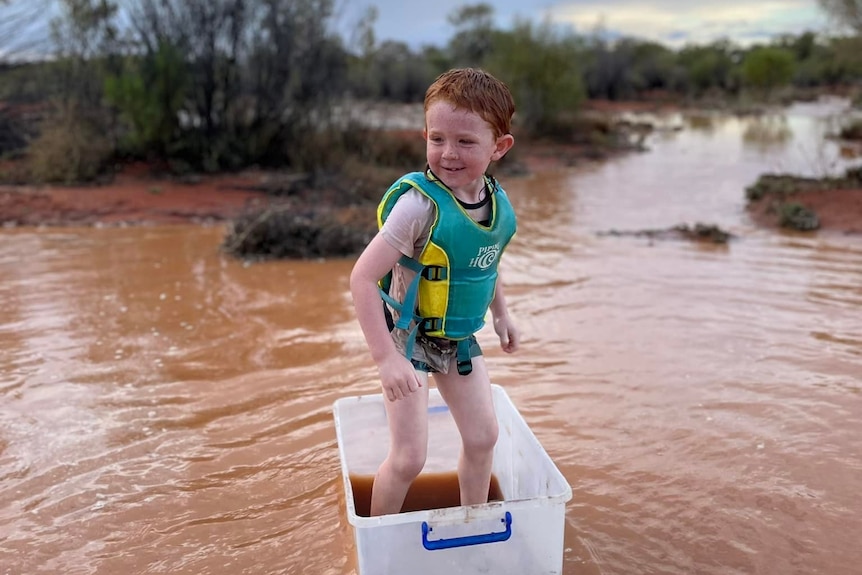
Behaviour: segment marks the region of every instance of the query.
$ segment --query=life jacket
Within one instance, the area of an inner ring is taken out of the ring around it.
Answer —
[[[468,338],[483,327],[488,309],[495,293],[499,258],[516,231],[515,213],[505,193],[492,177],[485,183],[492,188],[491,215],[488,226],[477,223],[467,213],[449,189],[436,178],[432,179],[422,172],[413,172],[402,177],[389,188],[378,207],[378,227],[382,226],[398,199],[411,188],[430,198],[436,207],[436,215],[431,225],[428,239],[417,260],[406,256],[400,257],[399,264],[417,273],[407,289],[403,301],[399,302],[389,295],[391,272],[379,282],[381,297],[401,315],[394,326],[406,330],[414,323],[407,340],[405,355],[411,358],[417,332],[428,336],[457,340],[457,362],[459,374],[466,375],[472,370]]]

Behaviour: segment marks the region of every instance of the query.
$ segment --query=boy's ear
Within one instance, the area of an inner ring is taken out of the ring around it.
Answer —
[[[422,133],[422,135],[423,139],[427,141],[427,128],[423,128]]]
[[[491,157],[492,162],[498,160],[504,156],[514,145],[514,137],[510,134],[506,134],[497,138],[495,149]]]

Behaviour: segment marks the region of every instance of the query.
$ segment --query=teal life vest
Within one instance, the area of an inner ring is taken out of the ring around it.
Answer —
[[[505,193],[495,180],[489,178],[486,183],[491,191],[491,216],[487,227],[473,220],[448,188],[440,181],[420,171],[403,176],[391,186],[378,206],[378,227],[382,226],[398,199],[410,189],[415,189],[431,200],[437,209],[430,228],[428,239],[417,260],[403,255],[398,264],[416,272],[416,276],[407,288],[403,302],[398,302],[388,294],[391,272],[380,283],[381,297],[401,314],[394,327],[410,329],[405,353],[410,360],[417,333],[457,341],[458,372],[467,375],[471,370],[468,338],[484,326],[486,314],[495,294],[499,258],[516,231],[515,213]]]

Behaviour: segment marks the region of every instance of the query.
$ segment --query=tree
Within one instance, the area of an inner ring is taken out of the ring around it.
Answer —
[[[352,59],[348,69],[350,90],[353,96],[360,98],[374,98],[379,96],[379,84],[372,75],[377,48],[377,42],[374,28],[379,12],[376,6],[368,6],[356,24],[352,36],[352,44],[356,54]]]
[[[559,120],[561,113],[574,112],[584,97],[581,74],[577,64],[580,54],[580,43],[574,36],[557,34],[548,21],[537,26],[528,20],[518,20],[510,32],[497,32],[494,37],[494,49],[487,61],[488,69],[506,83],[512,91],[516,103],[518,122],[528,131],[539,132]]]
[[[844,27],[852,29],[858,34],[862,34],[862,0],[819,0],[820,4],[835,21],[840,27]]]
[[[110,0],[62,0],[63,15],[52,20],[52,37],[56,47],[56,55],[61,65],[60,69],[64,83],[63,96],[66,103],[82,104],[87,112],[101,105],[104,78],[107,71],[104,67],[110,64],[108,58],[117,48],[118,29],[115,20],[118,10],[117,4]]]
[[[335,0],[134,0],[127,19],[133,26],[136,49],[152,58],[165,45],[175,47],[183,57],[188,75],[188,90],[183,112],[184,121],[182,126],[185,154],[193,164],[207,169],[232,168],[248,163],[283,164],[309,153],[302,136],[323,128],[330,118],[332,97],[343,88],[346,65],[345,53],[339,40],[332,33],[330,23]]]
[[[248,68],[249,95],[255,104],[251,127],[262,140],[255,144],[262,147],[260,161],[283,163],[286,155],[294,164],[315,161],[313,155],[318,152],[306,144],[305,137],[326,128],[331,119],[332,105],[335,96],[341,93],[346,73],[346,60],[340,42],[331,35],[329,23],[333,10],[334,0],[258,0],[262,8],[251,23],[250,56],[245,64]]]
[[[796,37],[790,36],[786,36],[780,39],[780,46],[791,51],[794,55],[797,61],[803,61],[809,59],[814,55],[817,48],[817,38],[814,32],[808,31]]]
[[[742,64],[742,78],[746,86],[764,91],[767,95],[777,87],[788,84],[793,77],[794,69],[794,59],[791,53],[781,48],[773,47],[755,47],[745,57]]]
[[[737,89],[734,74],[736,66],[734,62],[737,57],[736,48],[730,43],[726,41],[718,41],[711,44],[702,46],[688,46],[679,51],[678,60],[686,71],[690,92],[699,95],[715,90],[732,91]]]
[[[354,43],[359,53],[360,57],[370,59],[373,54],[376,44],[376,36],[374,31],[374,27],[379,16],[379,9],[375,6],[368,6],[356,25],[354,32]]]
[[[625,97],[627,89],[628,65],[624,56],[605,38],[602,29],[598,27],[596,31],[588,39],[582,60],[583,75],[586,86],[587,95],[592,98],[615,100]]]
[[[858,76],[862,67],[862,0],[819,0],[819,2],[840,28],[851,30],[855,32],[855,37],[837,39],[835,44],[839,65],[849,71],[853,75]]]
[[[406,43],[393,41],[386,41],[378,48],[374,61],[374,77],[377,83],[379,97],[386,100],[404,102],[410,102],[421,101],[428,86],[433,80],[426,61],[414,54]]]
[[[449,44],[456,65],[465,66],[481,66],[485,59],[492,50],[493,17],[494,9],[492,5],[485,3],[461,6],[448,16],[449,23],[455,28],[456,32]]]
[[[132,154],[144,154],[153,152],[164,158],[170,155],[179,137],[180,113],[186,100],[188,78],[186,66],[182,55],[176,47],[163,42],[155,53],[129,59],[123,74],[109,76],[105,83],[106,97],[119,111],[130,126],[126,139],[126,144]]]
[[[674,53],[669,49],[656,43],[629,38],[622,38],[612,43],[607,42],[600,33],[590,38],[579,61],[583,61],[584,77],[588,94],[593,97],[615,100],[635,97],[644,91],[675,89],[680,82],[681,72],[677,65]]]
[[[631,76],[632,87],[637,91],[648,90],[665,90],[674,89],[679,81],[680,72],[677,70],[675,54],[668,48],[660,44],[646,41],[632,41],[631,49],[633,61]]]

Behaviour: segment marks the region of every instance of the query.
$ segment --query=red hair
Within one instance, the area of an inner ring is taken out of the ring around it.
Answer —
[[[447,101],[457,108],[468,110],[479,115],[491,126],[496,138],[511,132],[511,120],[515,110],[514,100],[511,93],[505,84],[490,74],[480,69],[465,68],[450,70],[440,75],[425,93],[424,108],[426,113],[431,105],[438,101]]]

